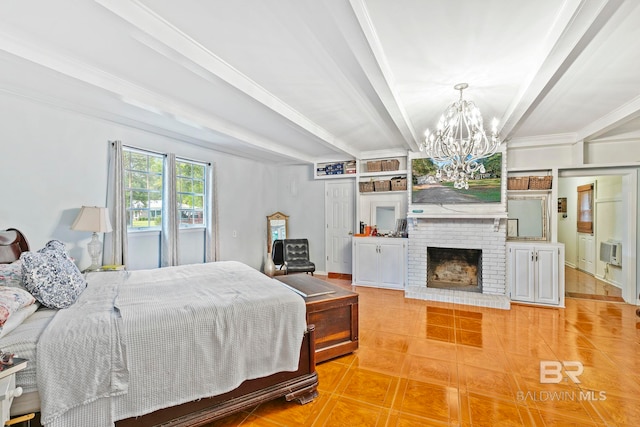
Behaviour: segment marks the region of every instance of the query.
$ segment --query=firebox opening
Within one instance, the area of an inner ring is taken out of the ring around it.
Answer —
[[[482,292],[482,250],[478,249],[463,249],[449,248],[427,247],[427,287],[432,288],[448,289],[472,292]]]

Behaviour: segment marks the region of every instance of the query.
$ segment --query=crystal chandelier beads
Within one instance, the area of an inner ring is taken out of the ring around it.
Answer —
[[[441,117],[434,133],[426,129],[424,142],[420,143],[420,149],[439,166],[436,178],[454,182],[454,187],[458,189],[468,189],[468,178],[473,179],[476,173],[485,173],[483,164],[478,161],[495,153],[500,145],[500,141],[497,133],[497,120],[493,119],[491,136],[487,137],[484,128],[482,115],[475,104],[462,98],[462,91],[468,87],[468,83],[460,83],[453,88],[460,91],[460,98],[449,106]]]

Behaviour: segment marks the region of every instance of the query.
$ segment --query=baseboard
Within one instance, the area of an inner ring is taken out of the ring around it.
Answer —
[[[339,279],[352,280],[352,274],[330,272],[327,274],[328,278],[335,279]]]
[[[623,289],[623,285],[622,284],[617,282],[613,282],[607,279],[603,276],[598,275],[594,275],[594,277],[601,281],[606,283],[617,288],[622,289]]]

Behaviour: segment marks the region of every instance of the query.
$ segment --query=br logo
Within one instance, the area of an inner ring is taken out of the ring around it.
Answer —
[[[559,383],[564,379],[562,372],[564,366],[565,375],[577,384],[581,382],[577,377],[582,374],[584,370],[584,367],[582,363],[578,361],[540,361],[540,383],[546,384],[555,383]]]

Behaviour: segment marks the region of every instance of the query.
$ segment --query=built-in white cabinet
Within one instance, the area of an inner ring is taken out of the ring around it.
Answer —
[[[558,306],[564,306],[564,245],[560,243],[537,243],[533,244],[521,243],[507,243],[507,267],[508,275],[507,279],[512,301]]]
[[[401,238],[379,237],[354,237],[353,242],[353,284],[358,285],[397,289],[404,289],[407,272],[407,239]]]

